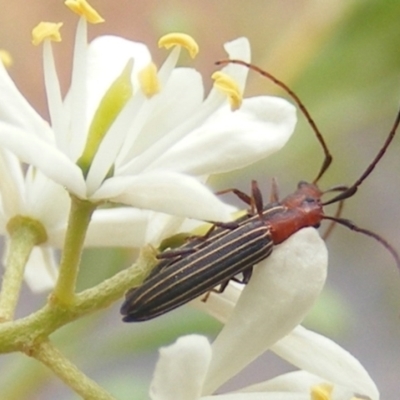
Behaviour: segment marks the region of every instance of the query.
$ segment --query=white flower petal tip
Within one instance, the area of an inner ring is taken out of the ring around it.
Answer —
[[[327,252],[324,242],[314,228],[306,228],[301,230],[274,249],[273,253],[264,261],[255,266],[252,277],[243,291],[231,316],[213,344],[213,358],[206,381],[204,394],[211,393],[292,330],[300,323],[312,306],[319,295],[324,285],[327,272]],[[232,358],[232,349],[235,349],[235,356]]]
[[[297,120],[295,107],[284,99],[273,97],[263,96],[249,99],[245,99],[240,109],[232,113],[229,107],[223,107],[211,117],[207,121],[170,149],[156,161],[153,167],[164,168],[170,170],[180,171],[188,174],[203,175],[222,173],[242,168],[267,157],[282,148],[287,142],[293,133]]]
[[[245,37],[240,37],[224,44],[224,48],[227,53],[231,56],[239,57],[245,61],[250,59],[251,55],[250,44],[249,40]]]
[[[204,336],[196,335],[188,335],[180,338],[172,345],[160,349],[160,356],[157,363],[153,379],[150,388],[150,396],[152,400],[181,400],[196,399],[200,398],[201,390],[208,367],[212,357],[211,346],[208,341]]]
[[[379,400],[379,392],[374,382],[368,373],[358,360],[352,355],[333,341],[315,332],[308,330],[301,326],[297,326],[291,333],[280,340],[271,347],[271,350],[281,357],[297,367],[314,375],[325,381],[359,394],[368,397],[372,400]]]
[[[240,37],[232,41],[225,43],[224,48],[228,54],[230,59],[238,59],[242,60],[246,62],[250,62],[251,58],[251,52],[250,43],[248,39],[244,37]],[[246,82],[247,77],[249,70],[240,65],[229,64],[221,70],[225,73],[230,75],[238,84],[242,92],[243,92]]]

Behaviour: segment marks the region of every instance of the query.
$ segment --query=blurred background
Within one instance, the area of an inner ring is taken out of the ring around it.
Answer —
[[[188,1],[176,0],[117,1],[93,0],[92,4],[107,21],[103,24],[88,27],[90,39],[103,34],[114,34],[146,43],[158,64],[162,63],[167,53],[156,48],[159,36],[172,31],[183,31],[193,36],[200,44],[200,53],[194,61],[183,58],[181,63],[193,65],[203,73],[205,83],[209,88],[215,61],[225,57],[222,43],[246,35],[252,44],[252,62],[276,75],[298,93],[324,134],[334,158],[333,165],[321,182],[322,189],[339,184],[352,184],[370,162],[383,142],[393,122],[400,103],[400,2],[387,0],[282,0],[254,0],[250,2],[197,0]],[[327,241],[330,259],[329,278],[323,295],[306,322],[307,326],[332,338],[358,358],[372,376],[380,390],[382,399],[398,400],[400,376],[400,275],[390,254],[376,241],[338,226]],[[182,333],[199,332],[214,338],[221,327],[218,323],[187,306],[155,320],[139,324],[123,324],[120,319],[118,303],[109,310],[96,314],[68,326],[53,335],[54,340],[65,354],[91,377],[98,381],[120,399],[146,399],[148,386],[157,356],[157,347],[171,343]],[[47,118],[42,71],[41,49],[31,45],[31,30],[40,21],[65,22],[62,30],[63,42],[53,46],[64,93],[69,85],[73,39],[77,18],[68,11],[60,0],[29,0],[29,7],[24,0],[0,1],[0,47],[12,53],[14,63],[9,71],[21,91],[40,113]],[[214,177],[210,183],[216,189],[236,187],[248,192],[250,179],[257,179],[267,195],[272,177],[277,177],[282,195],[292,192],[299,180],[313,180],[324,156],[310,128],[301,116],[296,132],[288,145],[279,153],[240,172]],[[397,137],[381,163],[352,199],[347,200],[343,216],[385,237],[400,251],[399,235],[400,207],[399,137]],[[51,399],[68,400],[78,398],[45,368],[23,355],[11,354],[0,357],[0,386],[3,399]],[[82,290],[130,264],[132,254],[127,250],[102,250],[86,251],[79,285]],[[268,354],[259,359],[226,387],[230,389],[257,382],[291,369],[287,364]],[[287,95],[257,75],[251,72],[245,95],[268,94]],[[46,295],[34,295],[25,287],[18,314],[22,317],[45,303]],[[328,209],[326,214],[333,214],[335,209]]]

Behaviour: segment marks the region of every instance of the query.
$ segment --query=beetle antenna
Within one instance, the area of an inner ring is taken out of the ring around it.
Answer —
[[[324,216],[323,219],[334,221],[356,232],[358,232],[373,238],[384,246],[392,255],[396,263],[399,270],[400,270],[400,256],[390,243],[385,240],[384,238],[373,232],[359,227],[347,219],[327,216]]]
[[[392,141],[394,137],[398,127],[400,124],[400,110],[399,110],[393,125],[383,145],[372,162],[356,182],[346,190],[341,193],[340,194],[324,203],[323,204],[324,206],[330,204],[346,199],[354,195],[363,181],[369,176],[385,153],[387,149]]]
[[[323,163],[317,176],[313,181],[315,185],[324,174],[330,165],[333,159],[331,154],[321,133],[313,119],[307,109],[302,102],[295,92],[288,87],[285,83],[276,78],[271,74],[252,64],[245,62],[241,60],[230,59],[228,60],[221,60],[214,63],[217,65],[222,65],[231,63],[234,64],[242,65],[260,74],[273,82],[278,86],[288,93],[301,110],[314,132],[318,140],[321,145],[324,152],[325,157]]]

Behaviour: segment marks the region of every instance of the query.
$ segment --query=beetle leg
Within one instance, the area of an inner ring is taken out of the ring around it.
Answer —
[[[219,293],[217,294],[223,293],[223,292],[226,288],[228,285],[230,280],[228,279],[216,287],[208,291],[205,295],[201,300],[202,302],[206,302],[208,299],[211,293]],[[234,279],[233,277],[232,279]]]
[[[183,248],[176,248],[178,249],[167,250],[163,251],[163,252],[156,255],[157,260],[158,259],[168,259],[187,255],[195,252],[197,250],[194,248],[187,248],[181,249]]]
[[[276,178],[272,178],[271,191],[270,199],[270,203],[280,202],[279,201],[279,189]]]
[[[252,198],[252,204],[251,209],[254,215],[255,211],[260,217],[261,220],[263,220],[263,202],[262,195],[260,189],[256,180],[252,180],[251,184]]]
[[[250,206],[252,205],[253,201],[252,202],[252,197],[241,191],[238,189],[231,188],[227,189],[216,192],[217,195],[227,194],[228,193],[232,193],[236,195],[242,201]]]
[[[246,269],[241,273],[243,274],[243,278],[241,283],[246,284],[248,283],[252,275],[253,269],[253,267],[250,267]]]

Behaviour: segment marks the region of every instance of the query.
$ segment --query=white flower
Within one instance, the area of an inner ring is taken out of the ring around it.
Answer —
[[[46,90],[51,124],[47,122],[35,111],[18,90],[0,62],[0,145],[4,148],[0,187],[2,209],[0,232],[5,234],[8,221],[16,215],[26,216],[41,222],[49,239],[31,256],[30,263],[36,265],[32,271],[28,266],[27,276],[33,277],[37,288],[47,288],[55,278],[55,261],[49,246],[62,247],[70,201],[64,188],[77,197],[95,202],[109,201],[128,206],[95,210],[85,241],[85,246],[123,246],[140,247],[150,242],[155,243],[176,230],[185,216],[205,220],[225,220],[230,218],[229,209],[202,184],[210,174],[241,168],[267,156],[284,145],[293,131],[296,120],[294,107],[282,99],[263,96],[244,100],[240,109],[231,112],[225,93],[214,87],[205,100],[202,78],[193,68],[175,68],[182,46],[176,45],[156,76],[152,68],[150,53],[145,45],[112,36],[99,37],[87,45],[86,22],[82,17],[77,28],[71,86],[64,100],[61,95],[50,41],[44,41],[44,66]],[[109,115],[113,97],[122,80],[122,86],[133,85],[133,94],[112,119]],[[250,48],[247,39],[241,38],[224,45],[230,57],[250,61]],[[88,147],[94,127],[106,134],[84,169],[80,163]],[[151,70],[160,86],[160,92],[145,95],[140,83],[139,74]],[[241,66],[229,65],[222,70],[237,83],[240,92],[244,89],[247,70]],[[35,260],[46,260],[46,273],[42,274]],[[24,174],[20,161],[30,166]],[[168,217],[165,213],[179,215],[181,219]],[[132,59],[134,68],[128,70]],[[51,27],[56,31],[60,24]]]
[[[77,30],[71,87],[63,102],[61,96],[50,43],[44,42],[44,62],[46,89],[51,119],[51,127],[36,113],[17,90],[4,69],[0,67],[0,144],[78,197],[96,202],[109,201],[186,217],[213,220],[229,220],[227,209],[217,198],[196,179],[188,175],[203,176],[243,167],[265,157],[283,146],[293,131],[296,119],[293,106],[279,98],[261,97],[245,100],[241,108],[233,113],[227,103],[227,96],[214,87],[203,101],[203,86],[200,73],[188,68],[175,68],[181,46],[175,47],[158,73],[157,78],[161,87],[160,92],[148,98],[139,88],[138,75],[151,64],[151,56],[146,46],[117,37],[108,36],[97,38],[88,46],[86,42],[86,23],[82,19]],[[135,92],[112,120],[107,114],[109,106],[104,106],[112,96],[109,92],[116,89],[118,79],[123,81],[128,73]],[[230,57],[250,60],[249,42],[242,38],[224,45]],[[231,65],[224,68],[223,72],[234,79],[241,91],[244,87],[247,71],[241,66]],[[90,143],[92,131],[106,129],[97,149],[93,150]],[[130,60],[133,60],[133,69],[129,70]]]
[[[327,255],[324,243],[313,227],[301,230],[275,249],[270,258],[256,266],[251,279],[237,301],[238,286],[233,284],[227,294],[219,295],[211,294],[206,303],[197,302],[200,307],[209,309],[226,324],[211,346],[204,337],[193,335],[181,338],[173,345],[161,351],[151,387],[152,400],[187,400],[219,398],[224,399],[310,399],[310,390],[328,390],[332,400],[349,400],[358,394],[377,400],[379,395],[374,383],[359,362],[347,352],[327,338],[307,330],[299,325],[320,293],[326,279]],[[271,350],[302,370],[289,374],[243,389],[239,393],[214,396],[215,391],[266,350]]]

